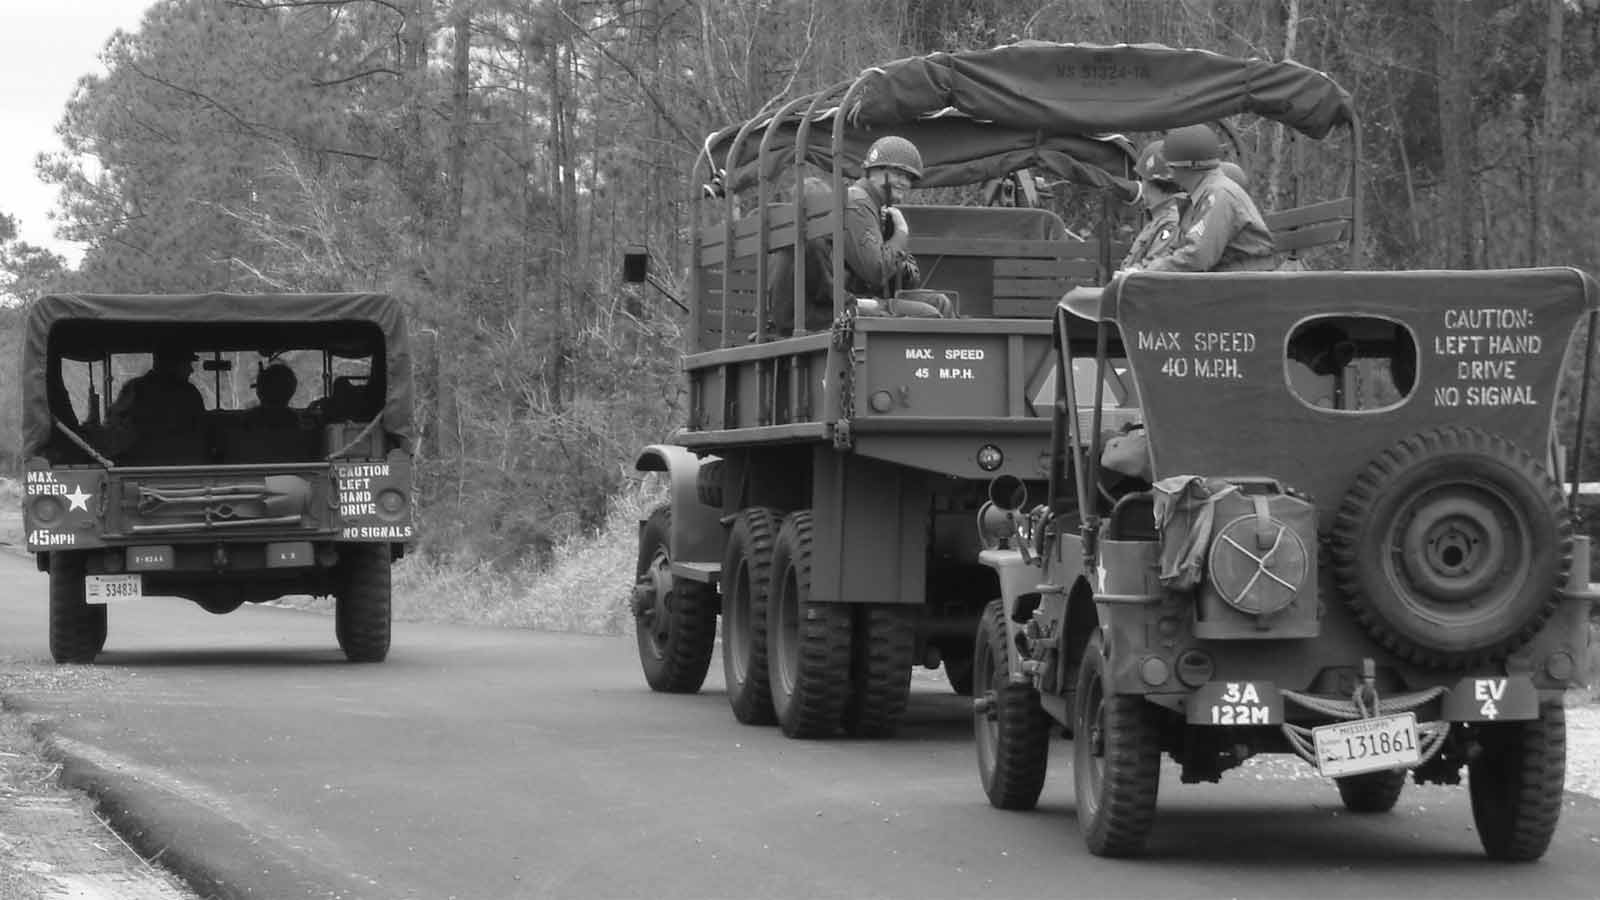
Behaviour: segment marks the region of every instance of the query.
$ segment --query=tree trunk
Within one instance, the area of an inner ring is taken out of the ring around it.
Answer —
[[[445,213],[445,236],[448,243],[453,244],[459,232],[463,210],[463,195],[468,143],[470,63],[470,16],[467,5],[461,4],[452,11],[454,40],[451,79],[451,107],[448,167],[447,206]]]
[[[1266,184],[1262,197],[1268,205],[1276,205],[1281,194],[1284,160],[1285,126],[1274,123],[1271,127],[1271,152]],[[1283,5],[1284,21],[1284,41],[1282,60],[1295,60],[1301,16],[1300,0],[1287,0]]]
[[[1469,43],[1472,35],[1471,5],[1460,0],[1435,0],[1435,20],[1437,25],[1436,68],[1439,96],[1439,123],[1444,173],[1442,184],[1444,192],[1441,205],[1444,216],[1443,265],[1448,268],[1472,268],[1474,259],[1474,237],[1475,201],[1479,194],[1473,183],[1472,170],[1475,153],[1471,89],[1473,57]]]
[[[558,413],[564,407],[569,329],[572,325],[570,308],[570,257],[574,221],[569,212],[569,183],[572,177],[566,137],[566,93],[562,55],[565,42],[553,39],[547,43],[546,71],[549,95],[549,117],[547,146],[550,174],[550,188],[556,220],[550,257],[550,286],[554,316],[550,353],[546,364],[547,396],[552,410]]]
[[[423,113],[429,101],[429,45],[432,32],[433,0],[412,0],[407,6],[399,39],[400,64],[406,93],[401,119],[400,145],[397,149],[399,157],[399,182],[413,219],[413,234],[423,246],[427,245],[433,210],[431,181],[435,169],[430,159],[426,140]]]
[[[1547,18],[1542,116],[1536,145],[1533,149],[1533,162],[1530,192],[1529,265],[1539,265],[1551,241],[1550,217],[1545,214],[1547,198],[1553,195],[1555,161],[1563,134],[1561,120],[1561,102],[1564,91],[1562,63],[1565,0],[1546,0]]]

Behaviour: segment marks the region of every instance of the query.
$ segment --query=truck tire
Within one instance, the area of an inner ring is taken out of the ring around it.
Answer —
[[[769,675],[768,652],[768,616],[774,546],[779,520],[775,511],[766,508],[752,507],[743,510],[736,516],[730,530],[721,571],[722,601],[722,651],[724,675],[730,705],[737,720],[746,725],[771,725],[776,723]]]
[[[1474,726],[1483,753],[1468,765],[1468,785],[1473,817],[1486,856],[1505,861],[1534,861],[1544,855],[1553,837],[1561,809],[1565,779],[1566,743],[1565,708],[1557,703],[1542,706],[1540,720]]]
[[[1437,668],[1463,668],[1502,658],[1530,640],[1556,610],[1571,556],[1571,526],[1563,512],[1561,490],[1533,456],[1498,436],[1473,428],[1443,427],[1413,435],[1384,451],[1366,467],[1340,505],[1330,539],[1337,582],[1355,617],[1374,639],[1406,660]]]
[[[107,610],[104,604],[89,605],[85,602],[84,569],[82,557],[78,554],[58,551],[49,555],[49,590],[50,600],[48,634],[51,656],[56,663],[92,663],[104,645],[107,634]]]
[[[641,665],[648,685],[654,691],[668,693],[694,693],[699,691],[707,674],[715,647],[717,599],[709,585],[674,578],[671,572],[670,540],[671,528],[671,507],[663,504],[650,514],[641,531],[635,590],[636,639]]]
[[[1364,814],[1376,814],[1390,812],[1398,802],[1406,783],[1408,775],[1407,771],[1380,771],[1336,778],[1335,781],[1344,807],[1350,812]]]
[[[1051,721],[1040,704],[1038,690],[1030,685],[1011,683],[1006,638],[1004,602],[997,598],[988,604],[980,621],[969,673],[976,679],[979,695],[974,702],[974,727],[981,783],[992,806],[1002,810],[1030,810],[1035,808],[1046,779]]]
[[[390,648],[392,615],[391,598],[391,558],[388,546],[383,544],[350,544],[341,548],[339,583],[335,598],[335,632],[340,647],[349,662],[383,662]]]
[[[973,696],[974,686],[974,656],[962,654],[963,655],[947,655],[943,657],[942,664],[946,678],[954,694],[962,696]]]
[[[1087,644],[1078,674],[1074,718],[1074,781],[1077,813],[1087,848],[1092,854],[1105,857],[1126,857],[1141,853],[1154,820],[1159,784],[1161,751],[1159,709],[1140,696],[1107,694],[1108,666],[1098,632]]]
[[[872,739],[894,736],[907,705],[914,659],[917,608],[898,604],[860,604],[855,607],[850,693],[843,715],[844,731],[851,736]]]
[[[783,732],[791,738],[811,739],[831,736],[840,726],[850,687],[852,619],[850,606],[840,603],[821,603],[812,601],[812,516],[808,510],[787,515],[779,531],[775,547],[769,617],[769,660],[774,709]]]

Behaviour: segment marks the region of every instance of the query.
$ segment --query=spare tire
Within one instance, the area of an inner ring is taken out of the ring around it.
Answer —
[[[1412,435],[1382,453],[1361,473],[1339,507],[1329,542],[1337,583],[1355,617],[1374,639],[1406,660],[1437,668],[1462,668],[1504,656],[1529,641],[1556,609],[1571,557],[1571,526],[1563,511],[1561,489],[1533,456],[1500,436],[1474,428],[1444,427]]]

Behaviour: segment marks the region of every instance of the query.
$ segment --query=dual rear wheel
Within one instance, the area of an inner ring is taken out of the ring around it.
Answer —
[[[732,520],[721,569],[722,659],[730,706],[739,722],[754,725],[779,724],[788,737],[824,738],[840,731],[866,739],[894,735],[907,704],[915,642],[916,608],[895,604],[855,604],[821,601],[813,595],[813,521],[809,510],[782,515],[771,509],[754,507],[741,510]],[[652,513],[642,528],[634,601],[640,657],[647,681],[655,691],[698,692],[713,656],[718,597],[709,587],[671,575],[671,510],[664,506]]]
[[[915,639],[915,609],[896,604],[850,604],[817,600],[814,594],[813,521],[810,511],[797,511],[785,517],[777,535],[772,561],[767,622],[772,701],[775,715],[786,736],[803,739],[828,737],[841,729],[855,737],[878,738],[893,736],[907,705]]]

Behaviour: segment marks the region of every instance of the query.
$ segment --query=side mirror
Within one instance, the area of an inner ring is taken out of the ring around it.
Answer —
[[[636,284],[643,283],[647,280],[649,265],[649,253],[644,244],[629,244],[625,251],[623,258],[623,278],[625,282]]]

